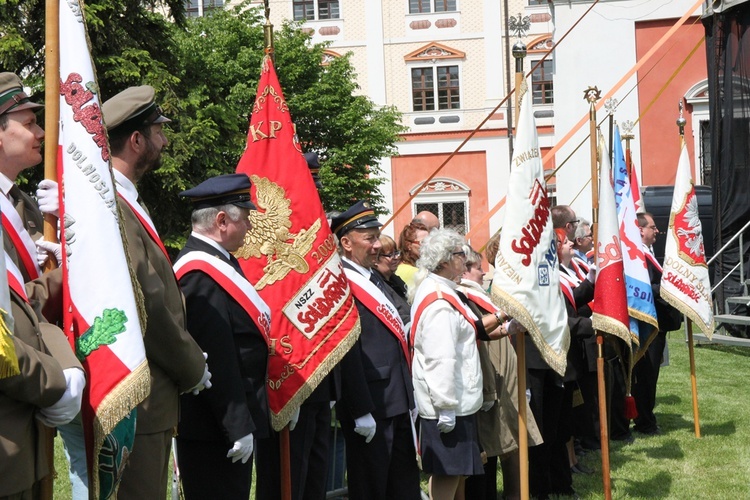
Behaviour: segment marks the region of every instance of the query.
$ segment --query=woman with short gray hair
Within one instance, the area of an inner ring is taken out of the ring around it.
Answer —
[[[482,377],[476,341],[478,334],[486,336],[483,324],[464,304],[456,292],[457,281],[465,270],[465,239],[452,230],[432,230],[422,242],[414,288],[409,292],[413,299],[412,314],[414,353],[412,372],[415,396],[421,422],[420,443],[423,471],[431,476],[431,497],[437,499],[453,499],[462,476],[482,474],[483,468],[477,436],[476,413],[482,405]]]

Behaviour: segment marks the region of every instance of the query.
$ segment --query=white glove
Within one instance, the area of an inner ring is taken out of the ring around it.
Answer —
[[[494,406],[495,402],[495,400],[490,400],[488,401],[484,401],[481,407],[481,411],[487,412],[488,411]]]
[[[227,458],[231,458],[233,463],[237,462],[240,459],[244,465],[248,461],[252,454],[254,446],[253,435],[249,434],[234,442],[233,447],[227,452]]]
[[[373,438],[376,432],[376,422],[371,413],[369,413],[361,417],[355,419],[355,426],[354,431],[359,434],[365,437],[366,444],[369,443]]]
[[[59,217],[59,200],[58,183],[49,179],[43,179],[38,185],[36,193],[39,209],[44,213],[48,213]]]
[[[211,376],[207,363],[204,366],[204,372],[200,382],[194,387],[188,390],[194,395],[197,395],[201,390],[205,389],[209,389],[213,386],[210,381]],[[205,360],[207,360],[207,353],[204,352],[203,355]]]
[[[594,284],[596,279],[596,274],[597,272],[596,267],[593,263],[590,267],[587,277],[587,280]]]
[[[456,416],[454,410],[438,410],[438,421],[437,426],[438,430],[442,433],[446,433],[450,432],[455,428],[456,422]]]
[[[37,250],[37,262],[40,268],[43,266],[51,254],[53,254],[59,266],[62,262],[62,247],[60,243],[54,243],[39,238],[35,243]]]
[[[509,335],[515,335],[521,333],[523,333],[527,331],[522,324],[515,319],[511,319],[504,324],[504,326]]]
[[[63,370],[66,382],[66,388],[65,392],[58,402],[46,408],[41,409],[37,417],[48,427],[57,427],[68,423],[72,421],[80,411],[83,394],[86,383],[85,373],[80,368],[68,368]]]
[[[297,407],[291,417],[289,424],[289,430],[292,431],[295,429],[296,425],[298,422],[300,414],[300,407]]]

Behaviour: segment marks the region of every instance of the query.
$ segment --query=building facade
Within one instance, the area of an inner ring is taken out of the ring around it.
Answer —
[[[540,145],[548,173],[558,170],[548,183],[557,202],[571,204],[582,217],[591,218],[589,147],[578,147],[588,135],[588,125],[576,128],[589,109],[582,96],[587,86],[597,86],[604,95],[624,81],[612,95],[618,102],[614,120],[636,122],[631,150],[642,186],[673,183],[680,147],[676,123],[680,99],[686,104],[686,138],[693,162],[697,154],[696,183],[707,183],[711,165],[704,165],[708,115],[705,52],[699,7],[691,0],[601,0],[589,11],[593,0],[274,0],[270,2],[271,22],[277,25],[287,19],[304,20],[314,42],[330,42],[327,58],[351,53],[361,92],[380,105],[395,105],[403,114],[403,123],[408,127],[395,157],[382,159],[385,181],[381,189],[392,212],[404,207],[384,232],[396,236],[418,211],[427,209],[437,213],[444,225],[472,235],[471,244],[478,249],[502,226],[504,213],[501,207],[488,221],[485,216],[505,198],[512,147],[513,99],[503,102],[514,83],[515,62],[508,52],[517,39],[510,28],[529,20],[523,40],[528,49],[523,71],[536,67],[530,79]],[[221,0],[191,0],[188,10],[196,16],[222,5]],[[675,23],[688,13],[687,20],[674,30]],[[600,121],[607,114],[602,107],[598,114]],[[536,64],[554,47],[543,63]],[[559,148],[553,155],[549,153],[556,144]]]

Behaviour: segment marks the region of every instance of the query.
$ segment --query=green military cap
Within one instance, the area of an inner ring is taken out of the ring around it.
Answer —
[[[103,103],[102,108],[103,117],[109,133],[126,133],[134,131],[145,125],[171,122],[171,120],[162,115],[161,107],[156,105],[154,100],[155,94],[154,88],[148,85],[131,87],[119,93]]]
[[[43,108],[43,105],[31,102],[29,96],[24,92],[21,79],[15,73],[9,72],[0,73],[0,115],[7,113],[15,112],[27,109],[36,109]]]

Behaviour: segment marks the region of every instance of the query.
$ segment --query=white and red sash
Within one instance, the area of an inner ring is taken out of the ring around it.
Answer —
[[[0,194],[0,210],[2,213],[2,223],[3,229],[11,240],[19,258],[30,279],[37,279],[41,274],[41,270],[38,265],[36,257],[37,253],[35,244],[25,227],[23,221],[13,205],[6,196]]]
[[[23,276],[22,276],[21,272],[6,251],[4,255],[5,260],[7,277],[9,287],[15,291],[25,302],[29,302],[27,294],[25,289]]]
[[[482,309],[493,313],[495,312],[499,312],[500,310],[490,299],[487,295],[471,288],[463,283],[459,285],[459,290],[470,300]]]
[[[427,307],[438,300],[445,300],[465,318],[476,332],[477,328],[476,323],[477,318],[473,315],[455,294],[449,293],[444,293],[439,283],[435,282],[436,288],[434,292],[428,292],[425,296],[415,298],[415,303],[412,310],[414,311],[412,322],[413,330],[416,334],[421,316]]]
[[[643,244],[643,248],[645,256],[654,266],[660,273],[663,273],[663,269],[655,257],[652,251],[648,246],[644,245]]]
[[[585,280],[588,276],[590,268],[590,264],[588,262],[584,262],[580,257],[576,255],[571,260],[571,268],[575,273],[578,279],[581,281]]]
[[[183,276],[192,271],[199,271],[204,273],[212,279],[234,299],[247,313],[263,335],[267,342],[269,341],[271,321],[271,311],[250,282],[229,264],[220,259],[202,251],[191,251],[180,258],[174,265],[174,271],[178,281]]]
[[[563,294],[573,307],[575,310],[577,307],[574,295],[573,290],[578,283],[572,278],[564,272],[560,272],[560,287]]]
[[[407,343],[405,328],[396,308],[379,288],[366,277],[357,271],[345,267],[344,271],[349,281],[352,292],[355,298],[361,303],[384,324],[387,328],[396,338],[401,346],[408,363],[411,364],[411,357]]]
[[[137,200],[132,200],[127,191],[123,189],[119,189],[117,192],[121,198],[131,209],[144,227],[151,238],[160,248],[169,262],[172,262],[160,238],[152,220]]]

